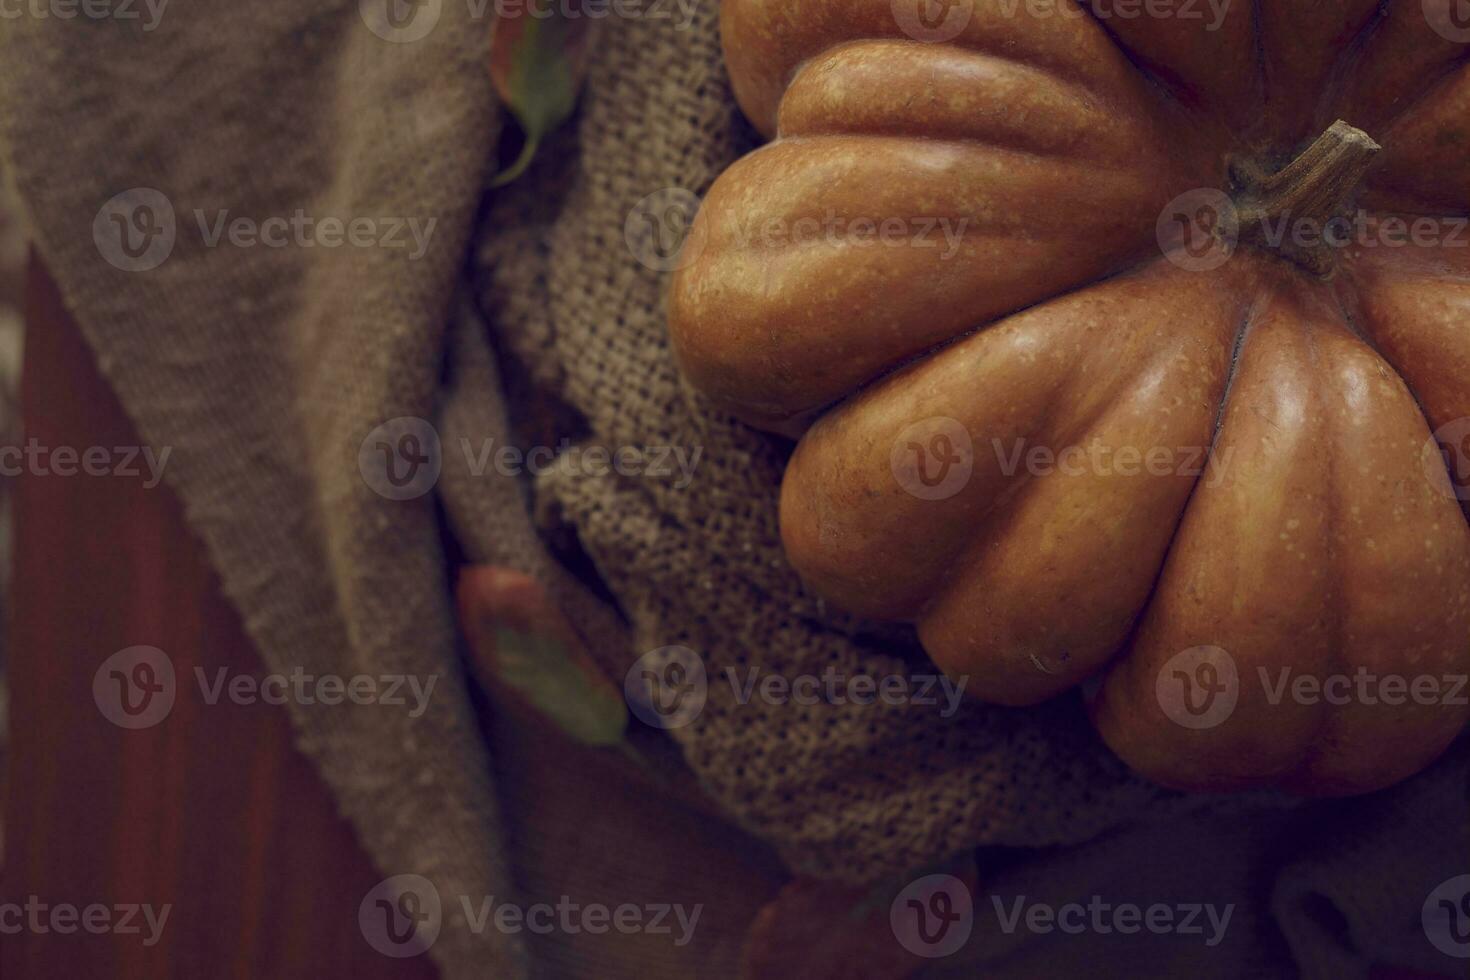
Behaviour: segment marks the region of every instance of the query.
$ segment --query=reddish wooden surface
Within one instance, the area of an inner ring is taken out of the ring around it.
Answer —
[[[149,948],[140,935],[39,932],[0,935],[0,975],[7,980],[38,978],[240,978],[281,977],[424,978],[436,975],[427,959],[388,960],[365,943],[356,924],[359,900],[379,879],[315,773],[293,747],[284,708],[268,705],[206,704],[194,680],[193,667],[259,675],[263,669],[165,484],[146,490],[143,477],[27,475],[16,480],[16,557],[8,655],[12,698],[10,764],[4,803],[5,859],[0,878],[0,902],[88,905],[129,903],[172,904],[160,941]],[[28,436],[49,447],[134,446],[139,440],[104,381],[46,274],[33,264],[28,300],[28,336],[23,400]],[[106,721],[92,697],[93,675],[107,656],[140,643],[163,649],[175,663],[179,692],[170,716],[151,729],[129,731]]]

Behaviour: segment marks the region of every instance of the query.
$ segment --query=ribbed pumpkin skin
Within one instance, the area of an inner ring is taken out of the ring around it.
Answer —
[[[1106,20],[1073,4],[973,0],[964,30],[943,44],[908,37],[890,0],[724,0],[723,29],[733,88],[746,114],[773,141],[731,167],[706,196],[670,294],[671,335],[684,373],[712,401],[756,426],[801,437],[782,486],[782,530],[788,556],[810,590],[862,617],[914,623],[931,658],[984,702],[1033,705],[1087,682],[1093,719],[1106,742],[1136,770],[1171,787],[1222,790],[1270,786],[1333,796],[1373,791],[1414,775],[1445,750],[1470,719],[1457,679],[1470,673],[1470,529],[1434,438],[1470,417],[1470,235],[1451,219],[1470,214],[1470,50],[1431,26],[1420,0],[1232,3],[1218,29],[1180,17]],[[1271,247],[1243,243],[1223,265],[1199,270],[1162,253],[1158,226],[1172,200],[1203,187],[1238,193],[1241,160],[1275,174],[1340,118],[1383,147],[1339,213],[1363,214],[1358,235],[1314,269]],[[896,247],[794,230],[858,226],[901,219],[909,237]],[[1383,221],[1431,216],[1438,241],[1388,246]],[[923,492],[927,450],[965,470],[953,493]],[[1026,465],[1025,451],[1085,451],[1086,466]],[[961,231],[948,240],[918,234],[930,220]]]

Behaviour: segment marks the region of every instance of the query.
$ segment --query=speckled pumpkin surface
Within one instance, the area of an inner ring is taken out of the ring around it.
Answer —
[[[685,374],[704,394],[755,426],[800,436],[781,494],[786,553],[810,589],[855,614],[914,624],[929,655],[978,699],[1021,707],[1085,686],[1100,734],[1129,765],[1164,784],[1205,790],[1276,786],[1314,794],[1352,794],[1388,786],[1424,768],[1464,729],[1470,650],[1470,540],[1458,454],[1470,447],[1470,32],[1450,0],[1262,0],[1125,18],[1060,0],[724,0],[723,33],[733,86],[745,113],[772,141],[733,166],[707,194],[670,293],[671,331]]]

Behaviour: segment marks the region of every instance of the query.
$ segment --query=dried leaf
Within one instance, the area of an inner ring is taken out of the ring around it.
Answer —
[[[620,688],[609,680],[586,651],[580,638],[537,581],[520,572],[492,566],[465,570],[459,583],[458,596],[461,620],[482,678],[494,692],[512,697],[581,745],[624,748],[629,713]]]
[[[499,679],[520,694],[544,716],[575,741],[593,747],[615,746],[623,742],[628,722],[628,713],[620,692],[599,675],[600,684],[576,664],[567,648],[550,637],[502,628],[496,631],[496,663]]]

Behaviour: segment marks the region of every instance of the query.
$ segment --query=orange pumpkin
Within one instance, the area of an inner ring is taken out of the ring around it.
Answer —
[[[1426,767],[1464,729],[1470,653],[1470,531],[1440,445],[1470,429],[1470,28],[1455,0],[1274,0],[1213,6],[1184,0],[802,0],[724,0],[723,35],[734,90],[747,116],[773,141],[732,166],[707,194],[670,293],[671,334],[685,375],[715,402],[756,426],[802,436],[782,486],[782,531],[789,559],[812,591],[865,618],[912,622],[933,660],[985,702],[1029,706],[1084,684],[1101,737],[1132,767],[1165,785],[1222,791],[1272,785],[1313,794],[1351,794],[1385,787]]]

